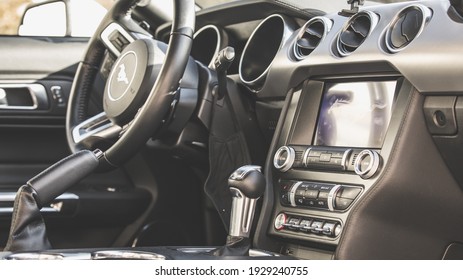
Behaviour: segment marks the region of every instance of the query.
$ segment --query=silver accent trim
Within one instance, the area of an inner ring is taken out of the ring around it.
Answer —
[[[298,187],[304,183],[301,181],[300,181],[294,184],[289,192],[289,197],[291,205],[291,206],[296,207],[297,207],[295,199],[295,194]]]
[[[239,66],[239,77],[242,82],[246,85],[251,87],[259,81],[266,76],[273,63],[274,57],[271,62],[268,66],[258,77],[251,81],[245,80],[242,75],[242,67],[243,59],[247,50],[247,49],[255,34],[266,21],[270,19],[275,17],[279,17],[282,21],[284,27],[283,30],[282,39],[279,46],[278,51],[282,48],[285,43],[293,33],[293,31],[288,30],[289,28],[283,16],[277,14],[273,14],[262,20],[259,24],[254,30],[246,43],[241,56]],[[257,92],[256,89],[252,91]]]
[[[376,13],[369,11],[361,11],[351,17],[344,26],[339,33],[336,38],[336,47],[338,52],[341,57],[344,57],[349,55],[352,53],[342,49],[341,45],[340,47],[340,37],[343,32],[345,32],[350,25],[357,17],[361,15],[365,15],[369,17],[370,19],[371,24],[370,29],[365,39],[370,35],[377,25],[379,21],[379,17]]]
[[[6,98],[6,93],[4,89],[12,89],[10,88],[19,89],[24,88],[28,90],[32,100],[32,106],[11,106],[7,104],[0,104],[0,110],[43,110],[48,109],[49,102],[45,87],[41,84],[33,83],[29,84],[25,83],[4,83],[0,85],[0,90],[4,90],[2,91],[5,92],[5,96]]]
[[[307,159],[308,159],[310,152],[312,149],[312,147],[308,147],[310,148],[307,148],[303,155],[302,160],[303,165],[306,167],[308,167]]]
[[[426,25],[431,20],[432,16],[432,10],[427,7],[421,4],[413,4],[402,9],[397,13],[391,22],[388,26],[386,30],[385,42],[387,50],[392,53],[396,53],[406,48],[411,42],[411,41],[406,44],[405,46],[398,48],[393,47],[390,42],[391,30],[394,25],[402,14],[407,10],[411,9],[416,8],[421,11],[421,12],[423,16],[423,20],[421,23],[420,28],[414,39],[415,39],[420,36]]]
[[[348,162],[348,158],[350,154],[353,150],[354,149],[347,149],[344,153],[342,158],[341,161],[342,166],[343,170],[347,170],[348,166],[349,166]]]
[[[274,227],[276,230],[280,230],[284,229],[287,219],[287,218],[286,214],[282,213],[279,213],[275,218],[274,223]]]
[[[99,133],[104,132],[105,136],[117,135],[122,129],[120,126],[116,125],[110,121],[107,117],[105,112],[96,115],[84,121],[75,127],[74,127],[72,131],[72,135],[73,139],[76,144],[81,142],[85,139],[91,136],[95,135]],[[91,129],[95,126],[98,126],[94,129]]]
[[[230,186],[230,191],[232,195],[232,202],[230,222],[230,228],[229,235],[239,237],[249,237],[254,216],[257,199],[252,199],[246,196],[238,189]]]
[[[49,207],[44,207],[40,209],[40,212],[45,213],[60,213],[63,205],[62,202],[57,202],[59,203],[52,202]],[[12,203],[15,201],[16,195],[18,193],[12,192],[0,192],[0,202],[8,202]],[[76,194],[70,193],[64,193],[56,198],[55,201],[58,200],[78,200],[79,198]],[[0,207],[0,214],[12,214],[15,208],[11,207]]]
[[[17,192],[0,192],[0,202],[14,202]],[[75,194],[73,193],[64,193],[56,198],[55,200],[76,200],[80,198]]]
[[[163,255],[161,255],[156,253],[139,251],[121,250],[108,250],[106,251],[98,251],[91,253],[91,259],[94,260],[117,259],[121,259],[121,260],[125,259],[128,260],[132,259],[147,260],[164,260],[167,258]]]
[[[339,190],[342,186],[340,185],[335,185],[330,191],[328,195],[327,203],[328,205],[329,210],[333,212],[334,210],[335,212],[334,206],[335,208],[335,201],[336,195]]]
[[[298,49],[297,42],[303,35],[311,24],[318,22],[322,23],[324,27],[324,31],[320,40],[319,44],[325,39],[326,35],[330,32],[333,25],[333,22],[329,19],[325,17],[321,16],[318,16],[311,19],[303,25],[296,38],[296,40],[293,45],[293,53],[297,60],[302,60],[307,57],[307,55],[303,55],[299,53]],[[319,46],[317,45],[314,50]]]
[[[176,248],[176,251],[183,252],[181,253],[201,254],[208,253],[218,248],[212,247],[197,248],[192,247],[194,248]],[[277,257],[280,256],[279,254],[262,250],[258,249],[250,249],[249,252],[249,256],[252,257],[258,257],[273,256]]]
[[[230,175],[229,179],[232,180],[240,181],[244,179],[247,175],[249,173],[252,171],[257,171],[261,173],[262,173],[262,168],[261,166],[253,165],[245,165],[247,166],[243,166],[238,169]]]
[[[122,53],[110,42],[109,37],[114,31],[118,31],[121,35],[131,43],[136,40],[122,27],[122,26],[114,22],[110,24],[101,32],[100,38],[108,49],[114,54],[118,56]]]
[[[287,171],[291,168],[294,163],[295,159],[295,151],[293,148],[286,146],[282,146],[275,152],[273,163],[275,168],[282,172],[286,172]],[[288,154],[287,158],[283,164],[279,165],[278,163],[278,159],[282,152],[287,152]]]
[[[378,170],[380,165],[380,158],[379,154],[375,151],[371,150],[362,150],[358,155],[354,163],[354,170],[357,175],[358,175],[363,179],[368,179],[374,176]],[[371,156],[371,160],[367,168],[363,171],[361,169],[361,163],[366,156]]]
[[[214,62],[220,50],[220,47],[222,43],[222,39],[221,34],[217,26],[213,25],[206,25],[198,30],[198,31],[194,33],[193,37],[193,41],[194,43],[194,39],[202,32],[207,29],[213,29],[217,35],[217,44],[214,53],[211,60],[208,65],[208,67],[212,67],[214,66]]]

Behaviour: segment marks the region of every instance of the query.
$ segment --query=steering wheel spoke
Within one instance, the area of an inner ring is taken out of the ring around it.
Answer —
[[[98,142],[100,142],[103,140],[109,141],[118,138],[122,129],[121,127],[115,124],[107,118],[105,111],[84,121],[75,127],[72,131],[72,136],[75,143],[79,145],[92,146]]]
[[[135,40],[135,37],[127,31],[118,23],[112,21],[101,33],[101,39],[104,44],[109,51],[118,58],[124,48]]]

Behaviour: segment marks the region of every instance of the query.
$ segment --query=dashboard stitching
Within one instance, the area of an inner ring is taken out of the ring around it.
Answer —
[[[353,207],[350,214],[345,222],[345,228],[341,237],[337,248],[335,254],[335,259],[338,259],[339,253],[341,250],[342,245],[347,235],[344,233],[351,228],[352,224],[351,220],[355,218],[355,214],[359,212],[361,207],[363,206],[374,197],[378,190],[377,186],[382,184],[385,179],[390,172],[393,161],[397,158],[397,149],[393,149],[390,155],[388,164],[386,166],[384,171],[375,183],[371,187],[367,193],[359,200],[358,204]],[[399,132],[393,146],[396,146],[396,143],[400,142],[404,134],[403,128],[410,117],[410,112],[414,112],[418,110],[409,109],[413,106],[416,106],[417,101],[419,94],[413,87],[412,92],[412,96],[409,100],[405,110],[404,115],[400,124]]]
[[[275,0],[276,3],[288,8],[295,10],[299,12],[301,12],[309,16],[313,16],[314,15],[306,10],[302,9],[298,7],[283,1],[279,0]]]

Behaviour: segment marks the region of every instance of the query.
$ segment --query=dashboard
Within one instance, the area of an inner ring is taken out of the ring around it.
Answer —
[[[254,240],[256,247],[302,258],[328,259],[397,258],[448,258],[460,252],[463,210],[461,163],[461,132],[463,76],[461,47],[463,43],[463,19],[448,1],[418,1],[362,7],[358,13],[343,12],[324,14],[316,10],[297,8],[279,1],[239,2],[197,14],[199,25],[209,22],[196,33],[193,52],[203,64],[210,65],[214,55],[205,56],[200,50],[219,50],[228,44],[236,48],[238,64],[229,72],[255,102],[255,109],[263,131],[274,129],[265,165],[267,184]],[[271,129],[266,125],[272,122],[279,123]],[[234,18],[229,15],[238,12],[243,16]]]

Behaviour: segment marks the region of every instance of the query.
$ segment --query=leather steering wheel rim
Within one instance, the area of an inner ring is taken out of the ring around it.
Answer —
[[[111,166],[116,167],[121,165],[137,152],[140,147],[158,130],[164,117],[167,113],[174,96],[177,91],[188,61],[193,39],[195,20],[195,4],[193,0],[174,0],[174,17],[169,42],[162,67],[152,88],[145,102],[128,126],[124,128],[124,132],[116,142],[104,152],[103,160]],[[127,19],[139,0],[119,0],[107,14],[96,31],[94,36],[90,39],[86,53],[83,59],[79,64],[70,94],[66,119],[66,134],[69,147],[74,152],[86,148],[73,140],[73,129],[86,120],[91,87],[98,72],[105,53],[106,47],[99,35],[113,22],[119,23],[124,22],[123,26],[134,25],[133,21]]]

